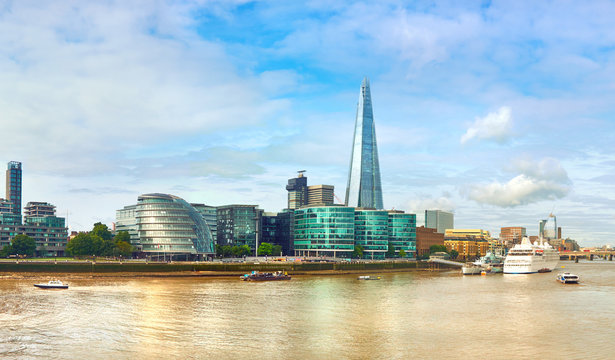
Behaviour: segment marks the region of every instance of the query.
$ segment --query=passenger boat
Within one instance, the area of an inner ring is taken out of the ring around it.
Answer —
[[[520,244],[516,244],[508,253],[505,259],[503,270],[504,274],[525,274],[541,272],[551,272],[555,267],[559,260],[559,252],[541,238],[537,241],[533,243],[525,236]]]
[[[34,284],[35,287],[46,289],[68,289],[68,284],[66,284],[59,280],[52,280],[47,283],[43,284]]]
[[[269,272],[264,272],[262,273],[257,271],[253,271],[249,274],[245,274],[240,276],[240,280],[247,281],[269,281],[286,280],[290,280],[291,276],[286,273],[279,271],[271,273]]]
[[[579,276],[568,272],[564,272],[566,273],[561,273],[557,275],[556,280],[564,284],[577,284],[579,281]]]
[[[462,274],[465,275],[480,275],[483,269],[481,266],[471,262],[469,262],[462,265]]]
[[[379,276],[371,276],[368,275],[364,276],[360,276],[356,279],[359,280],[381,280],[381,277]]]

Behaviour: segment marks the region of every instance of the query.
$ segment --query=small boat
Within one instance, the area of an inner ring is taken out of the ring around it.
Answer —
[[[556,280],[564,284],[577,284],[579,281],[579,276],[568,272],[564,272],[566,273],[561,273],[557,275]]]
[[[465,275],[480,275],[483,268],[480,266],[470,262],[465,264],[462,267],[462,274]]]
[[[247,281],[268,281],[287,280],[291,280],[291,276],[284,272],[279,271],[271,273],[267,272],[262,273],[257,271],[252,271],[252,273],[240,276],[240,280]]]
[[[68,289],[68,284],[66,284],[59,280],[52,280],[45,284],[34,284],[35,287],[46,289]]]
[[[356,279],[359,280],[381,280],[381,277],[379,276],[371,276],[368,275],[364,276],[360,276]]]

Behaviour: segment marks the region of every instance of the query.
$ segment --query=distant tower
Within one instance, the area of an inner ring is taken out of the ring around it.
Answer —
[[[288,192],[288,209],[294,210],[307,205],[308,201],[308,191],[307,178],[303,174],[306,170],[300,170],[296,178],[289,179],[286,188]]]
[[[381,183],[381,179],[378,156],[369,80],[364,77],[361,87],[359,100],[357,108],[354,137],[345,202],[346,206],[367,208],[384,209],[383,205]]]
[[[22,188],[22,166],[21,162],[14,161],[10,161],[7,168],[6,175],[6,198],[12,205],[12,209],[11,211],[13,214],[21,216]]]

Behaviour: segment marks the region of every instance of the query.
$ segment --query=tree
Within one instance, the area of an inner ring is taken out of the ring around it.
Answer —
[[[66,250],[69,255],[76,256],[102,255],[103,241],[100,236],[98,236],[83,232],[81,232],[76,236],[68,242]]]
[[[251,248],[247,245],[243,245],[239,247],[240,249],[240,256],[247,256],[252,254],[252,252]]]
[[[226,258],[226,257],[230,257],[234,255],[233,248],[233,247],[229,245],[226,245],[222,246],[222,256]]]
[[[240,248],[241,247],[234,245],[231,250],[232,252],[233,257],[240,257],[242,256],[242,252]]]
[[[113,239],[116,243],[122,241],[129,243],[130,243],[130,234],[126,231],[119,231],[115,236]]]
[[[395,248],[392,242],[390,240],[388,244],[388,249],[386,255],[387,258],[392,258],[396,256]]]
[[[117,249],[118,255],[125,257],[123,258],[127,258],[131,256],[134,249],[132,245],[125,241],[119,241],[115,243]]]
[[[260,244],[258,248],[258,255],[272,255],[273,247],[274,246],[270,243],[264,242]]]
[[[93,235],[97,235],[98,236],[103,240],[111,240],[113,237],[111,233],[108,229],[107,225],[97,222],[96,224],[95,222],[93,229],[90,233]]]
[[[405,250],[404,249],[400,249],[399,254],[399,255],[401,258],[405,258],[406,254]]]
[[[459,254],[458,251],[454,250],[451,250],[449,253],[449,254],[451,258],[451,259],[455,259],[457,258]]]
[[[364,253],[364,248],[360,245],[355,245],[354,250],[352,254],[352,257],[357,258],[362,258]]]
[[[436,252],[447,252],[447,249],[445,245],[431,245],[430,248],[430,254],[432,254]]]
[[[0,252],[0,257],[9,257],[9,255],[14,255],[12,247],[9,243],[9,245],[5,245]]]
[[[272,255],[275,256],[281,256],[282,254],[282,246],[278,245],[273,245],[272,251]]]
[[[36,249],[36,244],[34,239],[24,234],[21,234],[14,237],[12,241],[12,252],[17,255],[34,256]]]

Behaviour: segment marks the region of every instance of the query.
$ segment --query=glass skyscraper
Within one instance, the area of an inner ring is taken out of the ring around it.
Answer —
[[[12,213],[21,217],[22,177],[22,166],[21,162],[14,161],[10,161],[8,164],[6,174],[6,198],[12,205]]]
[[[384,209],[383,205],[380,173],[374,121],[373,114],[369,80],[365,77],[361,86],[359,101],[357,108],[354,137],[345,202],[346,206],[365,208]]]

